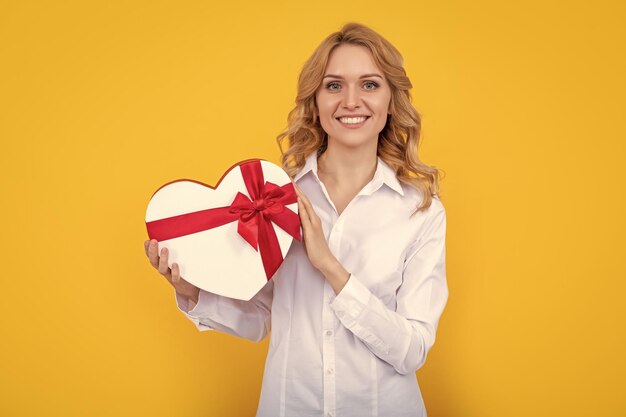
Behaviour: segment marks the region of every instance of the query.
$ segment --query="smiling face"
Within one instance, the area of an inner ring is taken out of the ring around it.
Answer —
[[[358,147],[368,144],[377,143],[379,134],[386,124],[391,95],[391,91],[383,72],[377,66],[370,51],[366,47],[348,44],[338,45],[331,53],[324,74],[322,83],[316,92],[316,102],[321,126],[328,135],[329,146],[333,141],[346,147]]]

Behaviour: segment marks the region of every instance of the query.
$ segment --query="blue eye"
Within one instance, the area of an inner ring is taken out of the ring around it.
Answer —
[[[331,82],[326,85],[327,90],[328,89],[331,90],[335,90],[338,88],[333,88],[331,87],[335,86],[339,87],[339,83],[335,82]]]
[[[367,90],[372,90],[377,88],[378,86],[378,84],[374,82],[370,81],[368,81],[363,84],[366,86],[373,86],[370,88],[366,87]]]

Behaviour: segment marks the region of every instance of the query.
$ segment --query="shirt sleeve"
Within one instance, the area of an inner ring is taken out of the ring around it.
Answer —
[[[175,292],[175,296],[178,307],[185,316],[191,320],[199,331],[216,330],[235,336],[258,342],[264,339],[268,334],[271,328],[271,308],[273,297],[273,281],[269,281],[251,300],[247,301],[230,298],[205,291],[200,289],[198,304]]]
[[[397,292],[396,311],[391,310],[360,281],[358,276],[352,274],[344,287],[331,303],[331,307],[343,325],[351,331],[378,357],[393,366],[398,373],[405,374],[413,373],[423,366],[428,352],[434,343],[438,321],[448,300],[448,291],[446,277],[445,257],[446,213],[441,205],[425,226],[424,230],[408,250],[403,269],[403,282]]]

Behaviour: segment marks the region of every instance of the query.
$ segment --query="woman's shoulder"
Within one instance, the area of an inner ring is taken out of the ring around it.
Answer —
[[[418,206],[422,205],[423,199],[421,191],[410,186],[406,186],[404,196],[404,212],[408,214],[404,221],[403,233],[406,237],[407,246],[406,253],[410,253],[422,242],[430,236],[434,236],[445,232],[446,218],[446,211],[439,195],[436,194],[431,197],[429,205],[424,209],[417,211]]]
[[[414,210],[424,202],[425,197],[422,191],[414,187],[404,183],[401,184],[403,192],[402,201],[405,206]],[[430,203],[428,207],[420,211],[424,215],[429,215],[427,216],[436,215],[442,212],[445,214],[445,207],[438,194],[434,194],[430,199]]]

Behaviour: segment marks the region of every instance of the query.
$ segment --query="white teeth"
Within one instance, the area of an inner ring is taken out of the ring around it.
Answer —
[[[343,123],[348,124],[357,124],[362,122],[366,120],[367,117],[342,117],[338,119]]]

